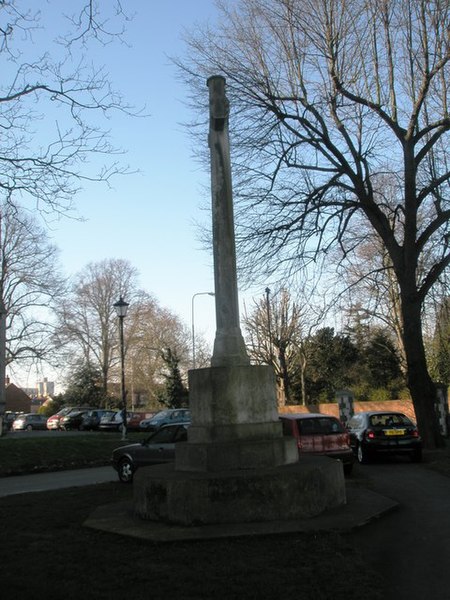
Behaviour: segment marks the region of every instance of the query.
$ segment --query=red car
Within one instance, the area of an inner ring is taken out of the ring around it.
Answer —
[[[62,429],[60,421],[62,420],[62,418],[74,413],[82,411],[88,411],[93,407],[65,407],[59,410],[56,414],[50,416],[47,420],[46,425],[47,429],[52,430],[58,430]]]
[[[294,413],[278,415],[282,423],[284,435],[292,436],[296,438],[299,455],[306,454],[312,454],[325,455],[329,457],[341,460],[343,464],[344,472],[347,475],[351,473],[354,461],[354,455],[350,446],[349,435],[345,428],[337,418],[327,415],[315,413]]]
[[[47,429],[52,430],[59,430],[60,428],[59,424],[61,419],[65,416],[69,414],[75,407],[64,407],[59,411],[55,414],[51,416],[47,419]]]
[[[154,413],[150,412],[132,412],[130,417],[128,417],[127,424],[127,430],[140,431],[140,424],[144,419],[148,419],[152,417]]]

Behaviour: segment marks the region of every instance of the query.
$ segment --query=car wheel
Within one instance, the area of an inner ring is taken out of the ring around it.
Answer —
[[[362,464],[366,464],[369,462],[369,458],[367,450],[365,450],[361,443],[359,445],[358,443],[357,454],[357,458],[359,463]]]
[[[120,462],[118,466],[118,475],[121,482],[126,483],[131,483],[133,478],[134,471],[133,466],[131,462],[128,458],[123,458]]]
[[[27,431],[32,431],[33,428],[32,425],[27,425],[26,428]]]
[[[411,454],[411,458],[412,462],[418,463],[422,461],[422,451],[419,447],[419,449],[415,449]]]

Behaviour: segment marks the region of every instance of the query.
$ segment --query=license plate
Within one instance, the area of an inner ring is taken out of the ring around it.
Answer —
[[[405,433],[405,429],[386,429],[385,431],[384,429],[384,434],[388,436],[397,436],[404,435]]]

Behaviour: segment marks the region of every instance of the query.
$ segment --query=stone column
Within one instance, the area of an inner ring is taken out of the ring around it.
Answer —
[[[186,525],[236,523],[309,517],[345,502],[345,488],[342,463],[323,457],[300,461],[295,438],[284,436],[278,417],[274,373],[271,367],[263,365],[251,366],[239,325],[239,317],[228,127],[228,104],[225,94],[225,79],[219,75],[208,79],[210,98],[210,121],[209,144],[211,155],[212,201],[216,313],[217,328],[211,367],[189,371],[190,406],[192,422],[188,430],[188,441],[176,444],[174,465],[160,465],[138,469],[134,481],[134,508],[136,513],[146,519]]]
[[[225,94],[225,79],[219,75],[208,79],[210,115],[209,144],[211,157],[212,204],[216,321],[217,326],[211,368],[190,370],[189,375],[190,405],[192,421],[188,434],[188,443],[176,448],[176,469],[191,471],[217,471],[281,465],[298,461],[298,453],[291,440],[283,438],[281,425],[278,419],[274,370],[266,365],[251,365],[240,328],[238,297],[236,259],[228,125],[229,104]]]
[[[229,105],[225,93],[225,79],[220,76],[214,76],[208,79],[210,115],[209,144],[211,159],[211,184],[214,264],[216,317],[216,333],[211,363],[212,367],[246,365],[250,363],[240,328],[237,280],[231,171],[228,125]]]

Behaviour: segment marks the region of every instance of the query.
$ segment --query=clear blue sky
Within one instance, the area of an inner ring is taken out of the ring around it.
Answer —
[[[199,243],[195,221],[209,222],[209,214],[202,209],[209,196],[209,176],[192,157],[191,141],[181,123],[189,119],[185,106],[187,90],[177,78],[175,69],[167,55],[182,55],[184,46],[181,37],[183,28],[192,28],[198,22],[215,19],[216,12],[213,0],[173,0],[169,1],[127,0],[123,6],[137,13],[133,21],[129,23],[126,38],[130,44],[129,48],[120,45],[108,46],[99,62],[104,62],[114,86],[123,92],[127,101],[138,107],[145,105],[150,117],[143,119],[134,119],[115,114],[110,121],[112,142],[128,152],[122,160],[141,173],[114,180],[113,191],[99,184],[86,187],[76,198],[78,214],[86,219],[82,222],[65,219],[52,223],[50,236],[60,249],[62,266],[67,275],[74,275],[90,262],[110,258],[126,258],[140,272],[140,286],[153,295],[160,303],[180,316],[187,325],[191,326],[191,298],[197,292],[214,291],[212,257]],[[195,299],[195,330],[212,343],[215,330],[214,297],[202,296]],[[20,384],[33,386],[36,374],[31,372],[27,381]]]
[[[192,157],[191,141],[181,123],[188,118],[184,104],[187,92],[176,76],[176,70],[167,56],[184,52],[180,36],[182,29],[215,15],[213,0],[159,2],[142,0],[126,3],[138,13],[128,27],[126,38],[132,47],[108,46],[104,59],[114,85],[124,93],[127,101],[138,107],[146,105],[147,118],[129,118],[115,113],[110,121],[113,144],[128,151],[122,160],[141,173],[114,179],[112,191],[99,184],[84,189],[77,198],[78,211],[87,221],[63,220],[53,225],[52,237],[61,250],[61,261],[68,275],[77,272],[89,262],[110,258],[128,259],[139,271],[141,287],[155,296],[163,306],[170,308],[190,324],[191,297],[196,292],[213,290],[212,258],[201,247],[194,222],[210,218],[199,207],[205,203],[205,185],[209,185],[208,176]],[[207,328],[213,316],[213,297],[197,298],[195,304],[198,309],[198,328]]]

